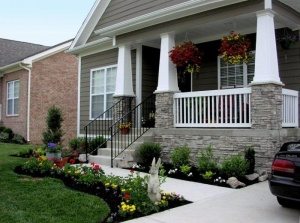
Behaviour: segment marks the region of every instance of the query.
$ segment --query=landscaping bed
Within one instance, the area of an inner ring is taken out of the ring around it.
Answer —
[[[59,167],[52,162],[43,157],[36,158],[32,157],[22,165],[16,166],[15,172],[19,174],[25,174],[34,177],[50,177],[62,180],[65,185],[73,189],[77,190],[97,196],[103,199],[109,206],[111,211],[110,215],[106,218],[105,222],[119,222],[155,213],[190,203],[180,196],[173,193],[161,193],[162,198],[160,202],[152,202],[149,198],[147,192],[147,177],[142,177],[137,173],[132,173],[127,177],[124,178],[115,176],[106,175],[99,164],[93,164],[92,166],[80,165],[74,166],[67,164],[62,168]],[[165,177],[160,179],[163,184]]]

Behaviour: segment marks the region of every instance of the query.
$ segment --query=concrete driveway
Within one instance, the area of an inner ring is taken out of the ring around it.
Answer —
[[[194,203],[155,214],[129,221],[126,223],[300,223],[300,209],[290,209],[281,207],[277,202],[276,197],[271,194],[269,189],[268,182],[259,183],[242,189],[232,189],[204,184],[185,181],[169,178],[167,178],[166,182],[162,185],[162,189],[167,192],[175,192],[182,195],[188,200],[193,201]],[[127,176],[130,172],[127,170],[103,166],[105,173],[121,176]]]

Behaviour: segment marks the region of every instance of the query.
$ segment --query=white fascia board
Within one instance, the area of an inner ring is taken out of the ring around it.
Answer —
[[[77,46],[78,47],[68,49],[66,52],[69,53],[76,55],[78,55],[89,50],[91,50],[96,47],[98,48],[102,48],[100,47],[103,46],[107,47],[107,45],[110,45],[112,48],[112,38],[108,37],[105,37],[98,40],[93,41],[83,45]]]
[[[218,8],[237,3],[246,1],[248,0],[191,0],[189,1],[165,8],[130,19],[95,31],[95,35],[110,36],[118,35],[137,30],[149,26],[173,20],[195,14]]]
[[[34,55],[30,57],[26,58],[21,62],[27,64],[32,64],[32,63],[43,59],[53,55],[60,52],[64,51],[70,47],[71,43],[71,41],[65,43],[49,49],[42,52]]]
[[[93,6],[88,15],[84,21],[70,47],[70,51],[71,50],[77,46],[79,46],[86,43],[86,42],[92,33],[95,27],[105,11],[111,0],[96,0],[96,1]]]

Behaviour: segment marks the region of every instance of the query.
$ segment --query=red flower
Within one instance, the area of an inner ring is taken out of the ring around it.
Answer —
[[[93,169],[95,171],[99,171],[101,168],[99,164],[94,164]]]
[[[69,162],[71,164],[75,164],[76,160],[75,162],[75,159],[70,159]]]
[[[130,200],[131,196],[129,192],[125,192],[123,196],[124,199],[126,200]]]
[[[182,68],[187,68],[190,66],[193,68],[199,68],[201,63],[201,59],[200,52],[196,45],[194,44],[190,41],[186,42],[183,42],[185,43],[175,46],[169,53],[169,55],[171,60],[177,67]]]

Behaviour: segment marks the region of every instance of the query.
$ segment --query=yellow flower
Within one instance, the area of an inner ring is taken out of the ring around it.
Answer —
[[[111,185],[113,189],[117,188],[119,186],[115,184],[113,184]]]
[[[166,198],[166,196],[163,196],[162,199],[165,200]]]
[[[106,188],[107,187],[110,186],[110,183],[105,183]]]

